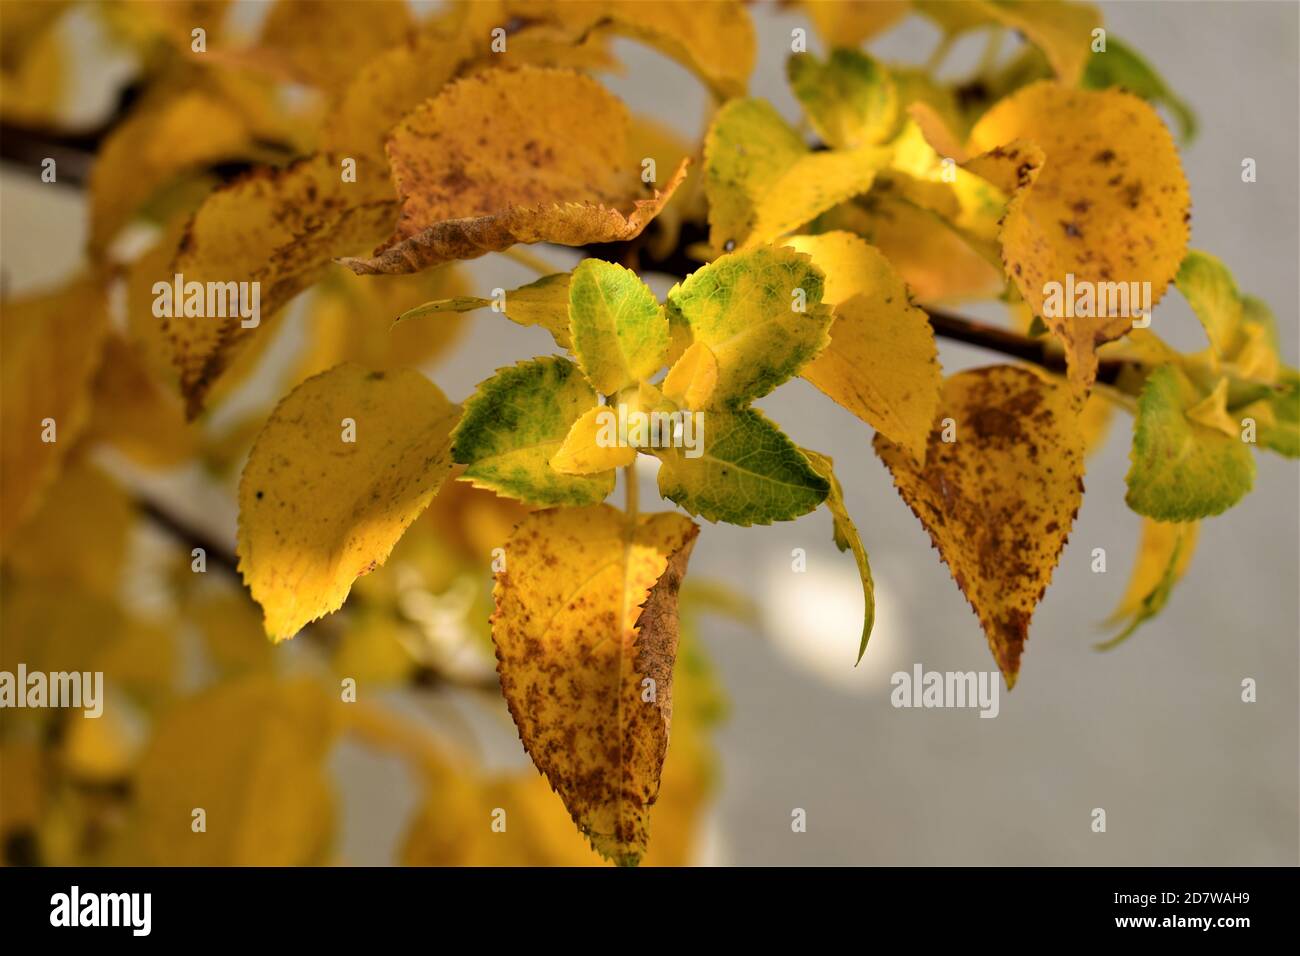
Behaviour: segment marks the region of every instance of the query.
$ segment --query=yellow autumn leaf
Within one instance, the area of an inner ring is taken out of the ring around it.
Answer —
[[[270,145],[283,131],[261,121],[237,99],[227,94],[233,80],[219,82],[205,70],[178,69],[149,91],[123,122],[113,127],[100,148],[90,174],[90,250],[101,255],[109,243],[151,197],[182,174],[222,162],[240,160],[269,162],[281,154]],[[257,88],[270,100],[270,87],[263,85]]]
[[[853,48],[894,26],[909,14],[909,0],[801,0],[801,7],[806,11],[818,34],[826,45]]]
[[[771,241],[802,226],[834,206],[870,188],[877,172],[887,164],[891,150],[870,145],[840,150],[812,152],[801,137],[766,101],[754,98],[733,100],[716,113],[705,142],[705,187],[709,202],[710,243],[715,252],[752,247]]]
[[[1071,382],[1080,392],[1091,385],[1097,370],[1096,346],[1126,334],[1142,309],[1156,304],[1179,269],[1187,244],[1191,199],[1173,139],[1150,105],[1120,90],[1070,90],[1049,81],[1025,87],[997,104],[977,123],[971,135],[971,152],[984,153],[1023,139],[1041,148],[1046,160],[1034,179],[1012,197],[1001,231],[1004,266],[1021,293],[1066,347]],[[1065,288],[1094,289],[1097,303],[1088,311],[1111,314],[1082,315],[1058,293]]]
[[[67,80],[69,53],[63,34],[62,19],[70,4],[63,2],[5,2],[4,7],[4,28],[0,40],[0,114],[6,121],[39,126],[59,126],[69,92]]]
[[[395,317],[432,298],[463,295],[466,290],[464,277],[452,266],[410,276],[360,278],[345,270],[334,270],[313,290],[306,317],[308,342],[295,373],[295,384],[347,360],[373,370],[389,370],[404,366],[417,366],[443,355],[458,342],[467,325],[458,313],[450,312],[425,321],[393,324]]]
[[[343,159],[320,153],[280,169],[259,169],[210,195],[188,224],[171,271],[183,276],[184,283],[257,283],[259,315],[246,317],[239,310],[225,315],[186,314],[185,302],[172,301],[172,315],[160,319],[170,343],[191,419],[201,411],[211,388],[249,337],[266,335],[262,328],[291,298],[321,278],[332,258],[370,246],[388,232],[397,209],[388,184],[343,181]],[[252,285],[239,303],[251,313]]]
[[[718,383],[719,368],[716,356],[704,341],[697,341],[690,345],[668,372],[662,384],[663,395],[682,408],[694,410],[708,408]]]
[[[241,479],[238,551],[243,579],[265,612],[266,632],[276,642],[291,637],[306,624],[340,608],[356,578],[382,564],[403,532],[428,504],[451,467],[450,434],[460,411],[430,382],[412,369],[375,373],[347,363],[304,382],[279,404],[256,441]]]
[[[1109,626],[1124,624],[1123,630],[1111,639],[1096,646],[1102,650],[1111,649],[1124,641],[1143,623],[1158,614],[1168,601],[1173,588],[1185,573],[1194,554],[1199,531],[1199,522],[1162,522],[1144,517],[1138,552],[1128,585],[1117,606],[1104,623]]]
[[[89,419],[91,387],[108,326],[107,294],[102,285],[93,277],[78,279],[59,289],[6,303],[0,314],[0,515],[0,542],[4,542],[19,524],[38,508],[42,495],[58,475],[64,458]]]
[[[463,295],[428,302],[407,310],[397,317],[399,323],[432,317],[432,321],[442,321],[450,313],[460,313],[493,307],[512,321],[524,326],[538,326],[548,331],[560,347],[567,350],[571,348],[569,312],[569,293],[570,274],[565,272],[545,276],[515,290],[504,291],[498,298],[486,298]]]
[[[22,577],[71,587],[108,600],[115,598],[121,583],[129,533],[135,512],[123,488],[84,459],[70,462],[50,487],[38,511],[20,526],[5,549],[4,568]]]
[[[333,805],[324,762],[337,728],[332,702],[321,687],[309,681],[279,682],[267,675],[259,675],[220,684],[160,715],[160,725],[143,756],[133,782],[136,795],[136,815],[130,849],[135,865],[206,866],[297,866],[323,863],[331,839]],[[202,810],[205,830],[195,830],[197,810]]]
[[[673,512],[641,516],[633,527],[615,508],[599,506],[536,512],[523,520],[506,546],[508,569],[497,577],[493,630],[503,691],[525,747],[562,799],[574,820],[599,853],[621,864],[636,864],[647,849],[650,809],[657,797],[672,713],[672,675],[677,646],[677,592],[698,528],[689,520]]]
[[[928,438],[939,403],[942,378],[932,329],[927,314],[912,304],[910,292],[883,254],[861,239],[846,232],[833,232],[815,236],[796,236],[787,244],[810,256],[826,276],[824,300],[834,307],[835,317],[830,330],[831,342],[802,372],[803,377],[848,410],[923,461]]]
[[[611,430],[608,421],[616,418],[616,412],[610,407],[601,405],[588,410],[573,424],[560,447],[550,460],[550,467],[561,474],[588,475],[631,465],[637,457],[637,451],[633,446],[602,441],[602,435],[617,435],[616,429]]]
[[[1102,26],[1103,19],[1100,10],[1088,2],[1046,2],[1042,0],[985,0],[970,4],[999,23],[1020,33],[1042,50],[1060,82],[1068,87],[1077,85],[1089,60],[1092,56],[1093,31]]]
[[[85,436],[89,442],[102,442],[112,445],[133,461],[146,468],[162,468],[179,465],[194,453],[199,443],[198,428],[186,423],[183,406],[173,390],[161,387],[148,368],[144,349],[114,333],[106,340],[103,360],[93,383],[93,408]]]
[[[247,594],[229,589],[195,594],[184,607],[186,618],[196,626],[211,664],[223,676],[238,676],[248,672],[269,670],[273,662],[273,647],[266,638],[261,615]]]
[[[875,449],[890,470],[900,495],[918,516],[982,624],[995,659],[1010,689],[1016,682],[1031,617],[1048,584],[1082,498],[1083,451],[1070,388],[1028,368],[995,366],[959,373],[945,380],[943,398],[923,469],[904,450],[881,435],[875,437]]]
[[[632,239],[654,218],[685,177],[686,157],[660,189],[647,190],[639,179],[640,168],[626,166],[627,109],[595,80],[573,71],[525,67],[515,71],[491,71],[458,80],[405,118],[392,132],[387,150],[402,207],[396,233],[373,257],[339,260],[359,274],[412,272],[452,259],[469,259],[519,243],[550,242],[571,245]]]
[[[413,22],[408,4],[399,0],[281,0],[272,6],[263,25],[259,46],[274,52],[301,81],[329,90],[342,88],[364,64],[404,39]]]

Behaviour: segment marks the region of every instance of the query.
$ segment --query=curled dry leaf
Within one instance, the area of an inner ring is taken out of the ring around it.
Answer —
[[[1121,90],[1072,90],[1047,81],[1029,85],[994,106],[975,126],[970,139],[971,153],[990,152],[1005,168],[1024,168],[1008,155],[1020,139],[1040,147],[1045,159],[1035,178],[1012,197],[1000,233],[1004,266],[1028,303],[1065,345],[1071,381],[1078,390],[1089,388],[1097,373],[1097,346],[1125,335],[1137,317],[1130,290],[1148,288],[1152,307],[1176,274],[1186,249],[1190,214],[1189,190],[1172,137],[1150,105]],[[1088,282],[1100,300],[1123,290],[1128,307],[1111,309],[1111,315],[1078,315],[1074,308],[1047,302],[1053,282],[1063,288],[1071,276],[1074,288]],[[1005,190],[1011,183],[995,183]]]
[[[496,582],[493,627],[503,691],[525,747],[563,800],[573,819],[599,853],[623,865],[636,865],[647,848],[650,808],[656,801],[672,715],[672,675],[678,640],[677,593],[698,528],[685,517],[670,513],[640,516],[632,525],[612,507],[602,506],[536,512],[523,519],[506,546],[508,565]]]
[[[525,67],[516,71],[494,70],[456,81],[403,120],[393,131],[387,150],[402,208],[395,236],[372,257],[339,260],[359,274],[412,272],[448,260],[473,258],[520,243],[551,242],[570,246],[635,238],[664,205],[685,177],[686,157],[664,186],[648,196],[638,178],[639,168],[626,165],[629,116],[624,106],[593,79],[572,71]]]
[[[995,366],[955,374],[946,380],[939,420],[931,433],[924,467],[920,467],[908,452],[878,433],[874,447],[893,475],[899,493],[921,521],[982,624],[992,653],[1010,688],[1015,684],[1032,614],[1049,583],[1081,501],[1084,457],[1071,392],[1064,386],[1024,367]]]
[[[424,510],[451,469],[450,435],[460,412],[435,385],[413,370],[375,373],[347,363],[304,382],[279,404],[257,439],[241,478],[238,547],[239,569],[254,598],[264,609],[267,634],[277,642],[291,637],[306,624],[341,607],[355,579],[383,563],[406,528]]]

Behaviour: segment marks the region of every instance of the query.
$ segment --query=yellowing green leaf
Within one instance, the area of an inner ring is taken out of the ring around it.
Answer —
[[[1138,402],[1126,500],[1131,510],[1159,521],[1189,521],[1221,513],[1241,499],[1252,488],[1256,465],[1248,443],[1192,419],[1186,413],[1205,399],[1176,365],[1160,366],[1149,375]]]
[[[256,441],[240,482],[239,558],[242,577],[265,612],[267,633],[276,642],[292,637],[302,626],[341,607],[355,579],[383,563],[406,528],[425,508],[450,470],[450,433],[459,412],[432,383],[415,371],[371,372],[354,365],[342,365],[303,383],[279,404]]]
[[[826,276],[825,300],[835,308],[830,345],[803,370],[804,377],[827,395],[922,460],[940,398],[941,379],[933,333],[927,315],[912,304],[909,291],[884,256],[861,239],[847,232],[833,232],[815,236],[798,236],[788,245],[810,256]]]
[[[921,521],[983,626],[991,651],[1010,688],[1016,683],[1031,617],[1049,582],[1082,497],[1083,451],[1070,389],[1027,368],[995,366],[959,373],[945,380],[940,417],[931,433],[924,468],[902,448],[878,433],[874,447],[893,475],[899,493]]]
[[[1148,518],[1143,520],[1141,540],[1137,557],[1127,588],[1118,605],[1106,621],[1107,625],[1125,624],[1123,630],[1110,640],[1098,645],[1098,649],[1110,649],[1123,642],[1142,624],[1159,614],[1168,601],[1173,588],[1185,573],[1195,550],[1199,527],[1197,522],[1169,523],[1154,521]]]
[[[575,269],[569,282],[569,313],[573,350],[590,383],[602,394],[613,394],[650,376],[662,366],[669,346],[669,324],[653,292],[630,270],[616,264],[588,258]]]
[[[672,679],[678,639],[677,594],[698,528],[680,515],[668,513],[642,516],[632,525],[612,507],[540,511],[525,518],[506,546],[508,570],[497,578],[493,624],[502,688],[523,743],[596,850],[618,864],[636,864],[645,851],[649,828],[648,812],[657,798],[672,714]]]
[[[598,397],[575,364],[560,357],[545,357],[499,370],[495,376],[480,384],[477,393],[466,402],[464,416],[453,434],[453,455],[456,462],[467,466],[462,477],[476,485],[531,504],[547,506],[594,504],[604,499],[613,489],[615,478],[613,470],[586,477],[561,474],[549,465],[579,417],[596,406]]]
[[[888,163],[889,149],[872,146],[812,153],[801,138],[764,99],[738,99],[727,103],[716,114],[705,142],[705,188],[709,203],[710,244],[718,251],[764,244],[798,228],[835,205],[869,189],[877,172]]]
[[[787,74],[792,90],[801,103],[813,127],[825,142],[832,147],[850,147],[879,143],[889,135],[895,124],[898,110],[897,95],[892,81],[884,67],[865,54],[855,50],[839,48],[832,51],[826,63],[819,62],[809,54],[795,54],[787,60]]]
[[[788,248],[762,248],[726,255],[696,271],[668,292],[666,307],[671,324],[688,329],[691,341],[707,344],[718,364],[717,383],[710,398],[714,405],[736,405],[767,394],[792,376],[827,345],[832,313],[822,301],[824,277],[809,257]]]
[[[402,208],[395,236],[372,258],[346,258],[340,261],[361,274],[412,272],[447,260],[472,258],[519,243],[551,242],[571,245],[632,239],[654,218],[684,178],[686,158],[662,188],[648,195],[639,179],[640,168],[627,166],[625,154],[629,117],[625,107],[593,79],[573,71],[525,67],[515,71],[495,70],[460,79],[410,114],[393,130],[387,150]]]
[[[450,312],[465,312],[495,306],[509,319],[523,326],[539,326],[547,330],[562,348],[569,349],[571,345],[569,326],[570,273],[560,273],[543,277],[517,289],[505,292],[501,300],[467,296],[432,301],[408,310],[397,317],[404,321]]]
[[[1212,345],[1218,355],[1227,356],[1235,343],[1243,322],[1244,312],[1242,298],[1231,273],[1218,258],[1197,250],[1190,250],[1183,260],[1175,279],[1178,290],[1187,300],[1204,327]]]
[[[1117,308],[1105,316],[1079,316],[1063,308],[1047,308],[1052,288],[1064,288],[1068,276],[1097,290],[1130,289],[1132,284],[1149,283],[1150,305],[1157,303],[1182,260],[1188,238],[1189,192],[1172,138],[1150,106],[1133,95],[1114,90],[1098,91],[1070,90],[1048,81],[1027,86],[993,107],[977,124],[971,135],[972,152],[993,151],[1020,138],[1040,146],[1046,158],[1035,179],[1012,198],[1001,232],[1004,266],[1024,297],[1065,345],[1072,384],[1082,391],[1096,378],[1096,347],[1129,331],[1140,307]]]
[[[662,462],[657,482],[661,495],[697,516],[743,526],[792,519],[814,510],[829,494],[829,483],[814,470],[805,456],[777,426],[755,409],[732,409],[716,407],[703,412],[702,448],[670,447],[653,450]]]
[[[0,542],[5,541],[18,525],[38,508],[42,495],[57,476],[66,455],[89,418],[91,387],[108,327],[106,292],[96,279],[84,277],[60,289],[23,299],[7,301],[0,313],[0,434]]]
[[[308,682],[278,683],[268,676],[259,676],[221,685],[168,711],[144,756],[136,777],[137,829],[132,832],[132,850],[141,864],[183,866],[299,866],[324,863],[331,838],[333,806],[323,763],[336,731],[330,701],[321,687]],[[203,809],[205,832],[192,831],[195,809]]]
[[[852,550],[862,583],[864,599],[864,621],[857,658],[859,662],[865,653],[874,622],[875,613],[874,596],[874,585],[867,554],[845,504],[842,487],[834,474],[832,460],[815,452],[802,449],[814,469],[828,481],[830,489],[826,502],[833,518],[833,532],[835,544],[841,551]]]

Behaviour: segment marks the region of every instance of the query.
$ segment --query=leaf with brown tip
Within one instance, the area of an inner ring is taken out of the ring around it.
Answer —
[[[641,516],[632,527],[618,510],[600,505],[542,511],[527,515],[506,545],[507,570],[496,581],[493,627],[503,691],[525,747],[562,799],[574,820],[599,853],[623,865],[635,865],[647,849],[649,808],[655,803],[668,740],[672,708],[672,671],[678,640],[677,593],[699,527],[681,515],[668,513]]]
[[[1081,501],[1084,455],[1070,388],[1026,368],[996,365],[959,373],[945,380],[940,416],[931,434],[924,467],[919,467],[909,452],[877,433],[874,448],[892,473],[900,495],[918,516],[981,622],[991,650],[1010,689],[1016,681],[1031,617],[1048,584]]]

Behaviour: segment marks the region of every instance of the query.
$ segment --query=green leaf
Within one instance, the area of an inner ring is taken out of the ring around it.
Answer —
[[[614,488],[614,470],[587,476],[564,475],[552,469],[548,462],[559,449],[575,421],[597,404],[597,396],[574,362],[558,357],[544,357],[499,370],[495,376],[480,384],[476,394],[467,401],[463,418],[453,433],[453,460],[467,467],[461,479],[512,498],[543,506],[599,504]]]
[[[850,147],[880,143],[894,128],[898,113],[897,93],[887,70],[866,54],[851,49],[835,49],[824,64],[807,53],[792,55],[787,62],[787,77],[812,126],[826,143],[834,147]]]
[[[667,307],[669,322],[689,330],[690,340],[707,344],[718,364],[718,379],[711,398],[711,404],[736,406],[766,394],[793,376],[828,344],[832,310],[822,302],[824,276],[808,256],[789,248],[763,248],[727,255],[698,270],[668,292]]]
[[[1251,403],[1241,408],[1239,414],[1241,418],[1253,418],[1256,422],[1258,443],[1289,458],[1300,458],[1300,372],[1291,368],[1283,368],[1278,375],[1278,391],[1270,396]]]
[[[892,150],[867,145],[853,149],[811,152],[796,130],[790,127],[768,102],[753,98],[732,100],[718,110],[705,141],[705,188],[709,206],[710,243],[716,251],[759,245],[785,235],[846,200],[869,189],[877,172],[887,165]]]
[[[789,520],[814,510],[829,495],[830,483],[813,469],[807,458],[778,427],[754,409],[717,409],[703,412],[703,448],[699,457],[687,457],[688,448],[655,449],[662,463],[658,479],[660,494],[691,513],[711,520],[746,526]]]
[[[1186,102],[1172,92],[1157,72],[1132,48],[1112,35],[1107,35],[1105,53],[1094,53],[1089,60],[1081,82],[1082,87],[1093,89],[1121,87],[1155,104],[1165,106],[1178,122],[1181,139],[1188,144],[1196,138],[1198,124],[1196,115]]]
[[[826,479],[831,488],[825,503],[832,514],[834,542],[840,551],[852,550],[860,574],[864,597],[864,620],[857,659],[859,663],[865,653],[874,622],[875,611],[874,598],[874,585],[867,554],[854,524],[847,511],[841,486],[833,472],[833,463],[830,458],[806,449],[801,449],[816,471]]]
[[[569,285],[569,317],[573,350],[588,379],[600,393],[610,395],[649,377],[663,365],[669,344],[669,326],[654,293],[630,270],[616,264],[595,259],[586,259],[574,270]]]
[[[1218,258],[1198,250],[1191,250],[1185,256],[1175,277],[1176,286],[1187,301],[1203,326],[1216,354],[1224,358],[1231,352],[1244,318],[1243,301],[1231,272]]]
[[[506,291],[501,299],[464,296],[429,302],[401,314],[397,320],[404,321],[447,312],[466,312],[493,306],[501,300],[500,310],[512,321],[524,326],[539,326],[548,331],[562,348],[569,349],[571,345],[569,325],[569,273],[559,273],[544,277],[514,290]]]
[[[1188,521],[1221,513],[1239,501],[1251,489],[1256,467],[1247,443],[1190,419],[1185,413],[1204,399],[1180,369],[1172,364],[1159,367],[1148,378],[1138,401],[1126,500],[1131,510],[1161,521]]]

